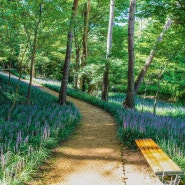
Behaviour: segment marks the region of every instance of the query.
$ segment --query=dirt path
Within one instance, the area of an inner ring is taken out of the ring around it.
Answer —
[[[68,100],[76,104],[82,115],[81,125],[75,132],[75,133],[69,141],[65,142],[63,146],[56,148],[52,153],[51,157],[41,169],[36,179],[28,184],[30,185],[148,185],[160,185],[160,181],[151,174],[153,174],[140,153],[135,153],[125,150],[116,136],[116,125],[112,117],[104,111],[94,106],[76,99],[68,97]],[[59,94],[44,87],[39,87],[56,96]]]

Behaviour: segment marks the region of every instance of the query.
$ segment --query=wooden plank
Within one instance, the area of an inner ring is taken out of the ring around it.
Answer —
[[[141,151],[143,155],[153,170],[156,175],[163,175],[164,172],[165,174],[166,175],[175,175],[180,174],[178,175],[183,175],[184,172],[171,160],[165,152],[163,152],[161,148],[151,139],[139,139],[135,141],[138,147]]]
[[[144,150],[148,150],[147,151],[150,155],[144,157],[148,160],[153,160],[153,161],[155,165],[156,166],[158,167],[157,170],[152,169],[155,171],[153,172],[159,171],[163,171],[164,169],[163,165],[157,162],[160,160],[158,159],[159,157],[158,153],[155,151],[157,151],[155,146],[151,146],[149,142],[149,140],[144,140],[141,142],[143,142],[145,146],[146,147],[142,149]],[[152,165],[151,167],[153,168]]]
[[[155,159],[151,153],[145,145],[145,143],[141,140],[137,140],[136,143],[141,151],[143,155],[153,170],[155,173],[155,171],[159,171],[161,168],[160,166],[156,165]]]
[[[156,144],[151,141],[153,140],[147,139],[149,140],[144,140],[141,142],[145,143],[145,148],[143,148],[143,150],[147,150],[150,153],[150,157],[152,154],[152,158],[149,157],[149,156],[145,156],[145,157],[150,159],[148,160],[154,160],[155,165],[157,165],[159,169],[158,171],[167,171],[167,169],[174,169],[175,171],[174,166],[172,166],[170,162],[171,160]],[[178,169],[180,168],[176,169],[176,170],[180,170]]]
[[[157,146],[157,150],[157,151],[159,155],[158,162],[164,167],[165,171],[170,171],[168,172],[173,171],[182,171],[168,156],[163,150],[159,147],[157,145],[154,141],[150,139],[150,141],[152,145],[153,146]]]
[[[170,158],[166,155],[164,155],[164,152],[154,143],[150,140],[147,140],[147,142],[145,141],[142,142],[146,142],[146,147],[148,146],[150,147],[149,152],[152,153],[152,154],[155,159],[156,165],[160,166],[159,167],[159,170],[154,172],[156,173],[160,171],[169,171],[170,168],[170,170],[174,167],[172,167],[169,162]]]

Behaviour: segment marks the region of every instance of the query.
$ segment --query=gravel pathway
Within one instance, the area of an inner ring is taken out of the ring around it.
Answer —
[[[42,166],[37,178],[28,184],[31,185],[159,185],[163,184],[159,180],[153,173],[140,152],[133,152],[124,148],[117,137],[117,132],[116,125],[113,118],[105,111],[82,101],[69,97],[67,99],[75,104],[78,108],[82,115],[82,118],[80,126],[75,132],[73,136],[62,146],[57,147],[52,153],[51,159],[47,160],[44,166]],[[58,97],[58,93],[45,87],[39,86],[42,90],[52,94]]]
[[[115,123],[113,119],[109,114],[102,110],[96,107],[82,101],[69,97],[68,96],[68,100],[73,102],[78,108],[82,115],[81,125],[80,126],[72,137],[69,141],[65,142],[64,146],[55,149],[52,154],[52,159],[48,160],[46,164],[43,167],[36,180],[29,184],[46,185],[124,185],[123,172],[123,167],[121,145],[116,135],[116,127]],[[40,87],[44,90],[58,97],[58,93],[55,92],[44,87]]]

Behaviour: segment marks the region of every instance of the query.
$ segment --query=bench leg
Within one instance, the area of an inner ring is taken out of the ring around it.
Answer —
[[[163,184],[166,185],[179,185],[180,184],[181,176],[177,175],[175,175],[171,176],[171,179],[169,180],[167,180],[163,177],[166,177],[164,172],[163,174],[160,178]]]

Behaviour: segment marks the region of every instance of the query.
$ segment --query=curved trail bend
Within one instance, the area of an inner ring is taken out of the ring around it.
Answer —
[[[81,124],[70,139],[64,143],[64,146],[59,146],[53,151],[50,159],[42,166],[37,178],[28,185],[159,185],[161,184],[158,178],[154,177],[144,158],[138,153],[134,153],[130,151],[124,150],[117,137],[117,132],[116,125],[112,117],[104,111],[96,107],[82,101],[69,97],[68,100],[74,103],[78,108],[82,115]],[[43,86],[38,86],[44,91],[58,97],[58,93]]]
[[[82,118],[80,127],[74,134],[70,140],[65,143],[63,147],[59,147],[54,150],[52,154],[53,159],[49,160],[45,166],[44,165],[44,170],[41,178],[36,179],[36,181],[30,184],[51,185],[60,185],[104,185],[123,185],[123,171],[120,142],[116,136],[116,127],[114,121],[112,117],[102,110],[96,107],[82,101],[69,97],[68,96],[68,100],[74,103],[78,108],[82,115]],[[58,93],[55,92],[44,87],[39,87],[44,90],[58,97]]]

